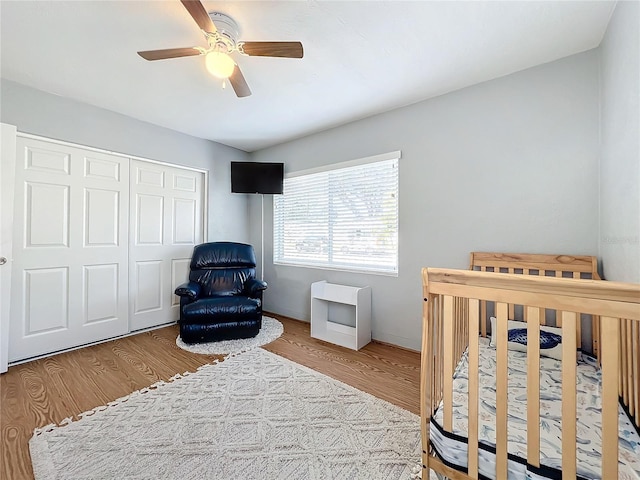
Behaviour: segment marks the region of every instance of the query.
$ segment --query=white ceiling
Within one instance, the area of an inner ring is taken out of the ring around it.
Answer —
[[[418,1],[202,1],[207,10],[230,14],[240,26],[240,40],[302,41],[304,48],[304,59],[288,59],[234,56],[252,91],[252,97],[237,98],[230,86],[223,90],[220,81],[207,74],[202,56],[147,62],[135,53],[140,50],[207,45],[202,34],[179,0],[158,1],[0,1],[1,77],[199,137],[252,151],[418,101],[597,47],[602,39],[615,3],[592,1],[499,1]]]

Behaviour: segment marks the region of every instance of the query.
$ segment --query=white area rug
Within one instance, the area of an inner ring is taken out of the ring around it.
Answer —
[[[283,326],[281,322],[271,317],[263,316],[261,329],[257,336],[252,338],[235,340],[229,340],[196,344],[185,344],[179,335],[176,340],[176,346],[193,353],[214,355],[215,354],[235,354],[247,351],[269,343],[275,340],[281,336],[283,332]]]
[[[258,348],[212,365],[205,365],[193,374],[176,375],[169,383],[161,382],[104,406],[82,414],[79,421],[64,420],[60,426],[52,425],[36,430],[29,444],[36,480],[53,479],[92,479],[269,480],[299,479],[303,480],[384,480],[409,479],[420,458],[420,425],[418,416],[298,364]]]

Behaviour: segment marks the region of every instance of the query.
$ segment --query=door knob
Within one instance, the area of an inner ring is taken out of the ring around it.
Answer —
[[[7,261],[6,257],[0,257],[0,265],[5,265],[3,264],[7,263]]]

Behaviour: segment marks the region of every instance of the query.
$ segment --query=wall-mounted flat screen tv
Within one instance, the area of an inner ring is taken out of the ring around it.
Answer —
[[[231,162],[231,191],[235,193],[283,194],[284,163],[254,162]]]

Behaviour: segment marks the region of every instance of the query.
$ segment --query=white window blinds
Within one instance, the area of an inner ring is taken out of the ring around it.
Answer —
[[[331,169],[313,170],[285,178],[283,195],[274,196],[274,263],[397,274],[398,262],[398,165],[400,151],[365,159],[334,165]]]

